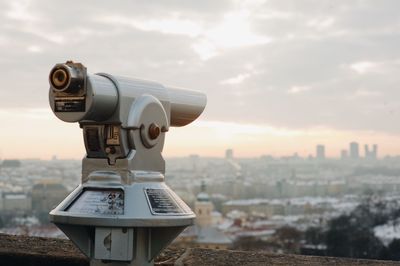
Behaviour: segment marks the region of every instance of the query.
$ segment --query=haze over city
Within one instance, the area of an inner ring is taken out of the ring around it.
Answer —
[[[27,253],[27,264],[39,263],[38,257],[51,264],[59,256],[66,260],[69,240],[95,265],[115,264],[146,265],[186,264],[199,247],[213,265],[220,262],[214,254],[225,254],[221,264],[246,263],[229,254],[241,254],[254,264],[265,255],[286,264],[285,254],[331,257],[320,260],[330,264],[342,264],[336,257],[400,261],[400,49],[400,0],[289,0],[119,1],[91,0],[85,1],[15,0],[0,2],[0,244],[0,264],[14,265],[20,254]],[[307,257],[290,256],[301,263],[307,261]],[[18,245],[15,255],[9,245]]]
[[[90,73],[103,72],[158,81],[163,84],[204,91],[208,96],[208,106],[199,121],[185,128],[172,129],[167,137],[165,152],[166,157],[183,156],[194,153],[204,156],[223,156],[224,149],[233,147],[238,157],[251,157],[269,154],[276,156],[292,155],[295,151],[302,156],[313,154],[317,144],[325,144],[327,156],[338,157],[341,149],[347,148],[349,142],[356,141],[362,144],[379,144],[379,156],[398,154],[400,149],[399,103],[399,28],[399,1],[366,1],[212,1],[190,2],[168,1],[149,3],[145,1],[125,1],[118,4],[106,1],[86,1],[79,4],[79,9],[67,2],[22,0],[0,2],[0,35],[2,84],[0,102],[0,149],[2,158],[35,158],[48,159],[55,155],[61,158],[81,158],[84,153],[81,131],[77,125],[64,123],[54,117],[48,105],[48,73],[54,64],[71,59],[86,64]]]

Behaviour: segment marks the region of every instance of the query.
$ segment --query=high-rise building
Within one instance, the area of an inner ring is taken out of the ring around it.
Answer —
[[[349,146],[350,154],[350,158],[353,159],[359,159],[359,144],[356,142],[351,142]]]
[[[325,159],[325,146],[323,145],[317,145],[316,148],[316,158],[317,160],[321,160]]]
[[[373,146],[372,155],[373,153],[373,158],[376,159],[377,159],[378,155],[378,146],[379,145],[375,144]]]
[[[192,165],[192,170],[195,172],[197,172],[198,168],[198,164],[200,156],[196,154],[192,154],[188,156],[190,157],[189,158]]]
[[[340,156],[342,160],[347,159],[348,158],[348,154],[347,150],[341,150],[341,156]]]
[[[225,152],[225,159],[229,160],[233,159],[233,149],[227,149]]]
[[[375,143],[372,147],[372,150],[369,150],[369,147],[366,143],[365,148],[365,157],[366,159],[370,159],[374,160],[377,159],[377,151],[378,147]]]
[[[364,147],[365,158],[368,159],[370,155],[369,147],[368,144],[365,144]]]

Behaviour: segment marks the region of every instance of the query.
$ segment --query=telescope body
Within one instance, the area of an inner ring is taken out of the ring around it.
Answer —
[[[49,101],[53,113],[61,120],[67,122],[78,122],[83,131],[86,153],[82,163],[82,174],[81,183],[69,196],[50,212],[50,220],[58,226],[91,261],[91,265],[113,265],[150,266],[154,264],[154,257],[188,226],[194,223],[195,215],[187,205],[164,183],[165,162],[161,154],[166,136],[170,126],[178,127],[187,125],[199,117],[206,105],[206,95],[200,92],[163,86],[157,82],[121,77],[105,73],[89,74],[82,64],[69,61],[64,64],[57,64],[51,71],[49,77],[50,86]]]
[[[104,73],[90,74],[83,74],[79,77],[83,80],[79,83],[75,77],[80,75],[74,73],[87,72],[82,70],[75,70],[66,64],[58,64],[52,70],[49,78],[51,86],[49,98],[51,107],[56,116],[60,119],[66,122],[83,122],[120,123],[123,127],[127,126],[127,118],[131,104],[140,96],[146,94],[152,95],[160,101],[166,111],[170,126],[178,127],[187,125],[199,117],[206,105],[206,97],[203,93],[191,90],[170,87],[166,87],[156,82],[130,78],[122,77]],[[59,81],[60,71],[65,77],[64,84]]]

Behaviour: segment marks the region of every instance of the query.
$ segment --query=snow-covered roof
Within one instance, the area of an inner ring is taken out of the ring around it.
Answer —
[[[273,235],[276,231],[277,230],[244,230],[237,233],[236,232],[236,236],[241,237],[250,236],[261,237],[265,236],[269,236]]]
[[[7,194],[3,197],[5,197],[5,199],[27,199],[27,195],[23,194]]]
[[[293,205],[303,205],[307,204],[312,205],[317,205],[326,203],[331,204],[336,204],[340,201],[336,198],[330,197],[298,197],[300,198],[280,199],[261,199],[259,198],[251,199],[231,200],[224,203],[224,205],[233,206],[261,205],[265,204],[272,205],[284,205],[288,204]]]
[[[231,219],[235,219],[246,218],[248,216],[245,212],[237,210],[233,210],[229,212],[226,214],[226,218],[227,217]]]
[[[220,244],[226,244],[228,245],[232,243],[232,240],[228,238],[225,234],[214,227],[198,227],[197,235],[197,239],[196,242],[199,243]]]

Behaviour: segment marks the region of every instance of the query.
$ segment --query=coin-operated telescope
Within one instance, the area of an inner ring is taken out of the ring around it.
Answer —
[[[58,64],[51,70],[49,78],[50,84],[49,99],[51,108],[57,117],[66,122],[79,122],[82,129],[87,154],[82,163],[82,183],[50,213],[50,218],[91,260],[91,265],[153,265],[154,257],[165,247],[186,227],[193,224],[195,216],[191,210],[164,182],[165,162],[161,154],[166,134],[171,126],[184,126],[195,120],[204,110],[206,103],[206,97],[203,93],[167,87],[154,82],[120,77],[104,73],[88,74],[85,67],[81,64],[69,61],[64,64]]]

